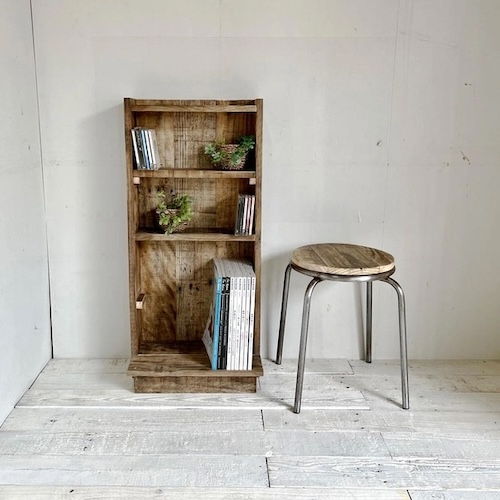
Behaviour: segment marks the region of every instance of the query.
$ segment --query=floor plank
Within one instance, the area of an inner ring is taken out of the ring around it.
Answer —
[[[237,432],[239,430],[254,431],[263,429],[262,413],[260,409],[229,409],[225,410],[215,409],[155,408],[145,409],[140,407],[107,409],[97,408],[26,408],[18,407],[13,410],[0,429],[0,433],[4,430],[16,431],[59,432],[65,432],[77,429],[83,432],[128,432],[146,430],[150,432],[198,432],[202,429],[207,432],[221,430]]]
[[[307,369],[307,373],[340,374],[348,375],[354,373],[349,361],[345,359],[308,359],[306,365]],[[297,368],[297,359],[283,359],[281,365],[277,365],[273,360],[263,359],[262,363],[265,375],[279,374],[281,373],[296,374]]]
[[[368,432],[334,433],[315,433],[296,431],[291,440],[289,432],[277,431],[245,431],[235,432],[223,430],[216,432],[208,432],[201,429],[196,432],[153,432],[149,431],[137,432],[71,432],[43,433],[24,431],[0,431],[0,455],[11,456],[34,454],[46,455],[97,456],[151,455],[162,456],[171,454],[182,455],[239,456],[237,455],[266,457],[275,456],[293,456],[390,457],[388,449],[379,433]]]
[[[12,500],[110,500],[118,499],[123,500],[171,499],[182,500],[286,500],[374,500],[373,492],[368,490],[359,490],[308,488],[262,488],[258,487],[250,488],[159,488],[117,487],[58,487],[0,486],[0,497]],[[388,490],[383,493],[383,500],[411,500],[406,490]],[[466,497],[462,500],[474,500]]]
[[[265,457],[231,456],[168,455],[164,456],[83,456],[31,455],[0,456],[0,484],[22,485],[111,486],[125,486],[158,487],[166,486],[201,487],[268,487],[268,479],[266,461]]]
[[[410,491],[411,500],[500,500],[500,491],[495,492],[491,491],[419,491]]]
[[[415,375],[420,374],[444,376],[462,375],[469,376],[500,375],[500,360],[409,360],[408,365],[410,374]],[[367,363],[362,360],[348,360],[354,375],[374,375],[378,374],[387,375],[396,375],[400,373],[400,364],[399,360],[375,360],[371,363]]]
[[[34,408],[51,407],[106,407],[111,408],[130,407],[153,408],[157,407],[186,408],[238,408],[242,409],[271,407],[289,409],[293,406],[295,387],[295,376],[291,374],[277,374],[262,378],[258,392],[254,394],[140,394],[125,389],[101,387],[87,388],[81,385],[74,385],[68,388],[67,382],[61,381],[61,387],[45,387],[44,377],[40,376],[41,384],[35,383],[20,400],[17,407],[30,407]],[[332,374],[309,374],[304,384],[303,408],[369,409],[366,401],[361,392],[335,382]]]
[[[320,487],[362,488],[385,489],[389,488],[442,489],[461,489],[465,488],[484,489],[497,489],[500,484],[500,463],[477,463],[473,461],[461,462],[444,460],[412,461],[407,460],[377,461],[366,459],[341,459],[329,457],[272,457],[268,461],[270,484],[273,487],[291,486],[296,487],[316,485]]]
[[[444,437],[459,437],[472,439],[487,435],[492,439],[500,439],[500,419],[497,412],[451,412],[429,411],[404,411],[397,409],[390,411],[375,411],[321,410],[305,409],[298,416],[292,412],[283,412],[272,409],[263,409],[264,426],[266,430],[281,430],[336,431],[367,430],[382,432],[391,432],[434,433]]]

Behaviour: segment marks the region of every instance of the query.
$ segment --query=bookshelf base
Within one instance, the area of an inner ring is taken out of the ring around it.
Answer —
[[[134,381],[134,392],[139,393],[256,393],[256,377],[181,377],[169,376],[167,377],[133,377]]]
[[[128,369],[128,374],[134,378],[134,391],[140,393],[241,393],[256,392],[257,378],[263,375],[263,370],[260,355],[253,355],[253,370],[214,370],[210,368],[209,358],[201,341],[195,342],[173,343],[149,343],[143,345],[143,351],[131,358]]]

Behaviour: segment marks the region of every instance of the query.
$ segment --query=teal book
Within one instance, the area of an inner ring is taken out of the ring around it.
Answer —
[[[206,327],[202,339],[210,359],[212,369],[216,371],[218,363],[219,347],[220,325],[221,304],[222,288],[222,275],[215,259],[213,263],[214,271],[214,288],[213,299],[209,314]]]

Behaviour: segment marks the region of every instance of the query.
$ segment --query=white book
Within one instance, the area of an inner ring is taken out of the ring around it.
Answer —
[[[255,195],[251,195],[251,206],[249,220],[249,235],[253,234],[254,221],[255,211],[255,206],[256,200]]]
[[[254,338],[255,310],[255,299],[256,279],[255,274],[256,273],[252,272],[251,281],[249,315],[249,328],[248,351],[248,360],[247,369],[251,370],[253,366],[253,342]]]
[[[245,370],[247,369],[248,346],[248,299],[247,301],[248,293],[248,284],[246,274],[247,274],[244,263],[239,262],[239,265],[242,278],[241,277],[242,285],[241,310],[240,335],[240,342],[239,357],[240,369]]]
[[[150,143],[152,162],[152,169],[157,170],[160,168],[160,161],[158,148],[157,144],[156,133],[154,129],[148,129],[149,143]]]

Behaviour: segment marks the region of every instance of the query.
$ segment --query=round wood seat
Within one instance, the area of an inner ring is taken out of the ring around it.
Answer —
[[[333,275],[350,276],[363,276],[381,274],[392,270],[395,266],[395,261],[393,256],[386,252],[373,248],[358,245],[348,244],[325,243],[323,244],[316,244],[299,247],[292,252],[291,259],[292,265],[308,271]]]

